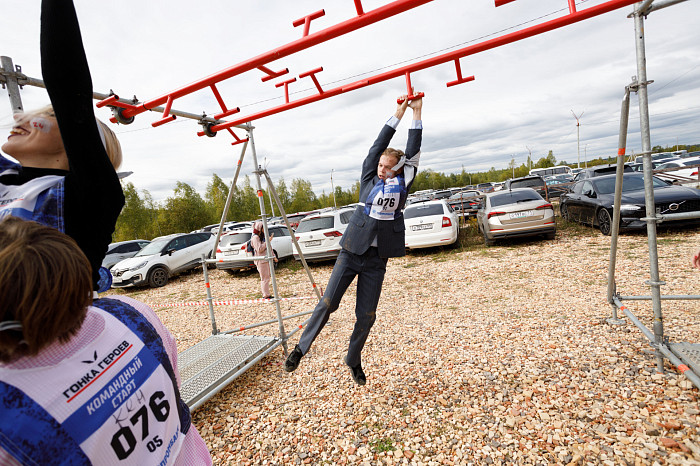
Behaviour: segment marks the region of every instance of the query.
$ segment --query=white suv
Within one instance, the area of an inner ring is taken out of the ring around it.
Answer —
[[[217,263],[216,268],[230,272],[255,267],[254,261],[249,258],[255,254],[246,252],[247,242],[252,238],[252,228],[245,228],[222,235],[216,254]],[[279,260],[283,260],[292,256],[292,239],[285,225],[268,225],[268,232],[273,235],[271,243],[274,254]]]
[[[112,267],[111,271],[113,279],[112,287],[119,288],[129,286],[148,285],[152,287],[161,287],[167,284],[170,277],[182,272],[196,267],[201,264],[201,255],[211,258],[215,237],[209,232],[199,232],[186,234],[177,234],[156,238],[133,257],[119,262]]]
[[[355,209],[351,207],[330,211],[308,216],[302,219],[295,231],[295,236],[304,257],[308,261],[333,259],[338,256],[341,248],[340,241],[344,232]],[[301,260],[295,248],[293,252],[295,260]]]

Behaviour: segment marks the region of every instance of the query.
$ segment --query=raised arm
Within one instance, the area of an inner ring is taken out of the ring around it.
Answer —
[[[93,110],[92,83],[75,9],[71,0],[43,0],[41,15],[41,50],[42,72],[48,93],[52,103],[69,164],[69,172],[65,178],[65,195],[63,206],[66,233],[76,241],[90,261],[96,290],[99,277],[98,272],[114,230],[116,222],[124,202],[124,197],[119,180],[103,144]]]
[[[373,180],[377,173],[377,166],[382,153],[386,150],[396,130],[396,127],[402,118],[409,104],[405,95],[399,97],[404,101],[398,104],[394,114],[382,128],[377,138],[371,147],[368,154],[363,163],[361,181],[361,188],[369,184],[373,184]]]
[[[94,115],[92,93],[92,83],[75,9],[71,0],[43,0],[41,14],[41,53],[42,73],[50,99],[54,109],[69,162],[71,172],[81,176],[92,178],[103,172],[118,182],[115,171],[112,167],[101,140]]]

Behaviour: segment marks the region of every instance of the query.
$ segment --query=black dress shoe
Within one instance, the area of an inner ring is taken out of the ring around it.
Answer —
[[[356,384],[362,386],[366,384],[366,377],[360,364],[354,367],[350,366],[347,361],[347,355],[344,360],[346,365],[349,367],[352,377]]]
[[[303,355],[298,345],[296,345],[292,352],[289,355],[284,364],[284,370],[287,372],[292,372],[298,368],[300,361]]]

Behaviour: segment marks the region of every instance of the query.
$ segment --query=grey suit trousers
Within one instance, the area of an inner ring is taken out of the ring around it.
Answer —
[[[322,299],[316,307],[299,341],[299,346],[303,354],[307,353],[311,345],[326,324],[331,313],[338,309],[341,300],[345,292],[356,276],[358,277],[356,299],[356,322],[350,339],[347,356],[347,363],[353,367],[361,364],[361,353],[370,331],[376,319],[376,311],[386,270],[387,259],[379,257],[377,247],[370,247],[363,255],[357,255],[342,249],[337,259]]]

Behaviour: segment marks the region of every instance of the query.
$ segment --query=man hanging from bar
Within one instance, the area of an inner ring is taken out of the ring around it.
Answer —
[[[358,206],[352,217],[340,243],[342,248],[337,259],[323,297],[316,307],[299,341],[285,362],[284,368],[288,373],[295,370],[315,339],[326,324],[331,313],[338,309],[341,299],[350,284],[357,275],[356,320],[345,361],[350,370],[353,380],[359,385],[365,385],[366,379],[361,363],[361,353],[372,326],[376,319],[376,311],[380,296],[388,258],[405,256],[405,228],[402,210],[418,167],[422,134],[422,98],[408,101],[408,95],[400,96],[396,112],[383,127],[363,163],[359,198],[363,205]],[[399,123],[408,107],[412,109],[413,115],[405,153],[388,147]]]

